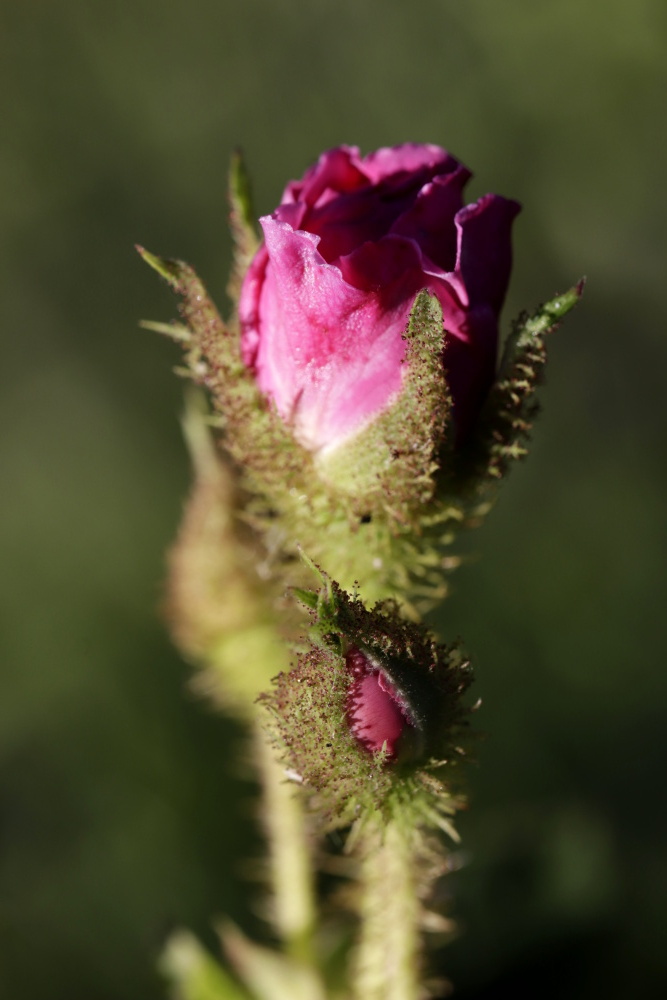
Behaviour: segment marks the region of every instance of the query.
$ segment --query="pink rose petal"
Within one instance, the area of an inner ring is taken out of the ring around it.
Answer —
[[[460,439],[473,424],[495,373],[499,316],[511,268],[511,226],[520,206],[493,194],[463,208],[463,187],[471,174],[448,153],[434,145],[405,144],[361,156],[357,148],[342,146],[323,154],[302,180],[289,183],[277,211],[261,220],[265,241],[245,277],[239,307],[244,361],[253,369],[259,385],[305,446],[315,451],[337,447],[393,402],[402,385],[405,345],[402,339],[415,295],[424,287],[439,297],[447,336],[443,370],[453,399],[457,435]]]
[[[410,724],[391,684],[381,671],[359,649],[353,649],[348,652],[346,660],[352,678],[347,701],[347,714],[351,732],[363,747],[371,753],[385,749],[390,759],[395,758],[399,740],[405,729]]]

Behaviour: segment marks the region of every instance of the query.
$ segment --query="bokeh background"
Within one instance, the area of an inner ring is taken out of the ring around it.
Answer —
[[[506,319],[588,274],[585,301],[553,340],[543,414],[530,460],[515,471],[486,527],[462,546],[470,556],[439,619],[445,635],[463,634],[476,666],[485,737],[472,777],[472,808],[461,820],[465,864],[447,883],[463,932],[443,957],[461,998],[497,997],[502,986],[518,997],[664,997],[667,980],[667,898],[665,595],[665,307],[667,8],[663,0],[308,0],[113,0],[3,0],[0,4],[0,170],[2,370],[0,809],[0,996],[20,1000],[156,1000],[164,994],[153,964],[169,929],[188,925],[212,943],[211,918],[226,913],[250,929],[257,923],[239,860],[256,851],[252,783],[235,760],[239,732],[187,693],[188,670],[170,646],[158,616],[164,552],[174,535],[189,477],[178,424],[183,389],[173,371],[175,348],[136,326],[139,318],[170,319],[171,296],[132,252],[133,242],[192,261],[221,302],[230,252],[225,223],[225,172],[231,150],[243,145],[253,171],[258,212],[270,211],[284,186],[325,148],[344,142],[371,148],[408,140],[442,143],[476,171],[470,194],[494,190],[523,201]]]

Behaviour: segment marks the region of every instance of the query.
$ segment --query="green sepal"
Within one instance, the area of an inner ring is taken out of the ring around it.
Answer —
[[[195,271],[185,262],[158,256],[137,245],[136,249],[144,261],[169,283],[172,288],[181,298],[180,312],[184,322],[180,324],[166,324],[143,321],[144,326],[165,333],[176,330],[178,339],[187,344],[186,360],[192,379],[202,384],[208,384],[214,371],[220,366],[230,376],[238,374],[238,369],[243,367],[238,349],[230,332],[223,321]]]
[[[463,698],[472,680],[471,669],[457,645],[439,645],[424,627],[403,619],[391,601],[368,610],[360,600],[345,593],[335,582],[326,578],[312,620],[308,644],[300,648],[294,668],[277,676],[272,690],[259,699],[268,710],[267,723],[283,763],[300,779],[301,787],[327,829],[348,826],[353,820],[378,814],[387,818],[407,815],[422,826],[447,828],[458,801],[454,792],[457,770],[466,753],[469,708]],[[353,647],[362,650],[394,685],[412,725],[404,730],[397,761],[389,761],[384,750],[373,753],[361,746],[351,731],[347,714],[347,700],[352,680],[344,657]]]
[[[184,931],[179,931],[171,935],[161,955],[158,968],[167,980],[173,1000],[252,1000],[251,996],[203,947],[191,933]]]
[[[267,498],[274,504],[292,493],[303,494],[304,471],[311,465],[311,457],[292,437],[289,430],[256,386],[255,380],[242,360],[239,335],[234,326],[225,323],[193,268],[185,262],[163,258],[137,247],[143,259],[166,280],[180,297],[180,311],[183,323],[177,324],[178,338],[186,343],[186,375],[209,390],[217,412],[216,423],[226,429],[226,448],[243,472],[246,488],[261,498]],[[153,324],[163,333],[173,325]]]
[[[227,289],[229,295],[233,302],[237,302],[244,276],[251,261],[259,246],[260,242],[255,225],[255,215],[253,207],[250,179],[241,150],[236,150],[231,157],[228,181],[228,196],[230,207],[229,223],[234,246],[233,263]]]
[[[185,344],[189,343],[192,339],[190,331],[186,326],[176,323],[168,323],[144,320],[139,322],[139,326],[143,329],[162,334],[177,342]]]
[[[524,347],[535,337],[544,335],[556,329],[560,322],[579,302],[583,294],[586,278],[582,277],[577,283],[565,292],[544,303],[530,316],[525,315],[518,318],[514,335],[518,347]]]
[[[139,244],[135,244],[135,248],[145,262],[163,278],[169,282],[176,290],[179,290],[179,280],[180,262],[161,257],[150,252]]]
[[[311,591],[296,587],[292,587],[291,592],[296,599],[302,604],[312,610],[316,610],[318,603],[318,595]]]
[[[505,343],[497,377],[479,419],[477,430],[463,458],[463,477],[476,484],[477,490],[486,484],[491,485],[506,475],[513,462],[526,456],[528,452],[528,441],[539,407],[536,397],[537,389],[542,382],[547,355],[547,337],[556,330],[565,316],[577,305],[583,294],[585,279],[581,279],[577,284],[564,293],[543,304],[532,315],[522,314],[516,320]]]
[[[437,458],[445,433],[451,406],[442,364],[445,336],[441,306],[438,299],[423,289],[415,298],[404,337],[406,348],[403,363],[403,385],[394,402],[353,437],[316,458],[316,470],[337,494],[346,494],[353,499],[354,508],[362,515],[380,517],[403,524],[414,520],[416,511],[430,500],[434,492]]]
[[[277,951],[259,945],[249,939],[232,922],[227,922],[219,930],[226,955],[232,966],[257,1000],[326,1000],[320,977],[313,968]]]

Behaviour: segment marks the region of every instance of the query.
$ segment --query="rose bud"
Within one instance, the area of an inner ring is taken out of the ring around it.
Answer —
[[[243,354],[261,389],[273,402],[300,442],[313,452],[326,452],[344,443],[395,401],[404,382],[405,333],[411,309],[419,290],[426,289],[439,299],[446,335],[444,366],[457,436],[465,435],[474,420],[494,378],[498,338],[498,317],[506,292],[511,263],[510,230],[520,205],[491,193],[464,208],[463,191],[471,172],[444,150],[434,145],[406,144],[361,156],[357,148],[342,146],[322,154],[301,180],[289,183],[275,212],[260,219],[265,238],[244,279],[239,306]]]
[[[236,250],[228,292],[238,308],[225,323],[192,267],[137,249],[181,297],[181,323],[145,323],[183,345],[186,363],[180,371],[209,391],[223,443],[241,477],[253,525],[264,538],[272,572],[279,576],[302,547],[350,591],[359,580],[369,601],[400,597],[408,614],[419,616],[447,593],[445,574],[459,562],[444,552],[461,526],[478,524],[491,505],[497,482],[525,451],[536,409],[535,394],[546,359],[546,339],[581,296],[582,282],[515,323],[496,372],[498,320],[510,269],[510,229],[519,205],[493,194],[463,208],[462,192],[470,172],[437,146],[415,144],[380,150],[365,157],[347,146],[325,153],[301,181],[289,183],[278,209],[261,220],[265,239],[259,249],[247,179],[239,156],[233,159],[230,181],[231,225]]]
[[[306,648],[301,648],[294,668],[276,677],[273,690],[260,698],[269,711],[268,724],[282,761],[329,827],[344,826],[361,814],[390,811],[395,803],[412,814],[415,823],[445,824],[455,805],[453,794],[457,767],[463,758],[470,708],[463,699],[472,679],[471,669],[456,645],[439,645],[425,628],[400,617],[393,605],[378,605],[369,611],[359,599],[351,597],[321,573],[321,592],[296,591],[297,596],[313,611],[313,626]]]

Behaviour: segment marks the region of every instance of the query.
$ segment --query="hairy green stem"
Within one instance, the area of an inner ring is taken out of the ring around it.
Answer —
[[[263,814],[269,849],[273,898],[273,914],[274,926],[290,957],[304,965],[316,969],[316,959],[313,938],[316,920],[316,908],[311,846],[303,812],[294,784],[288,780],[284,769],[275,758],[274,751],[260,731],[257,738],[259,761],[264,793]]]
[[[394,818],[384,825],[378,816],[377,821],[370,823],[356,850],[360,860],[361,899],[360,904],[360,936],[353,973],[354,1000],[417,1000],[424,995],[421,980],[421,952],[419,878],[413,830]]]

